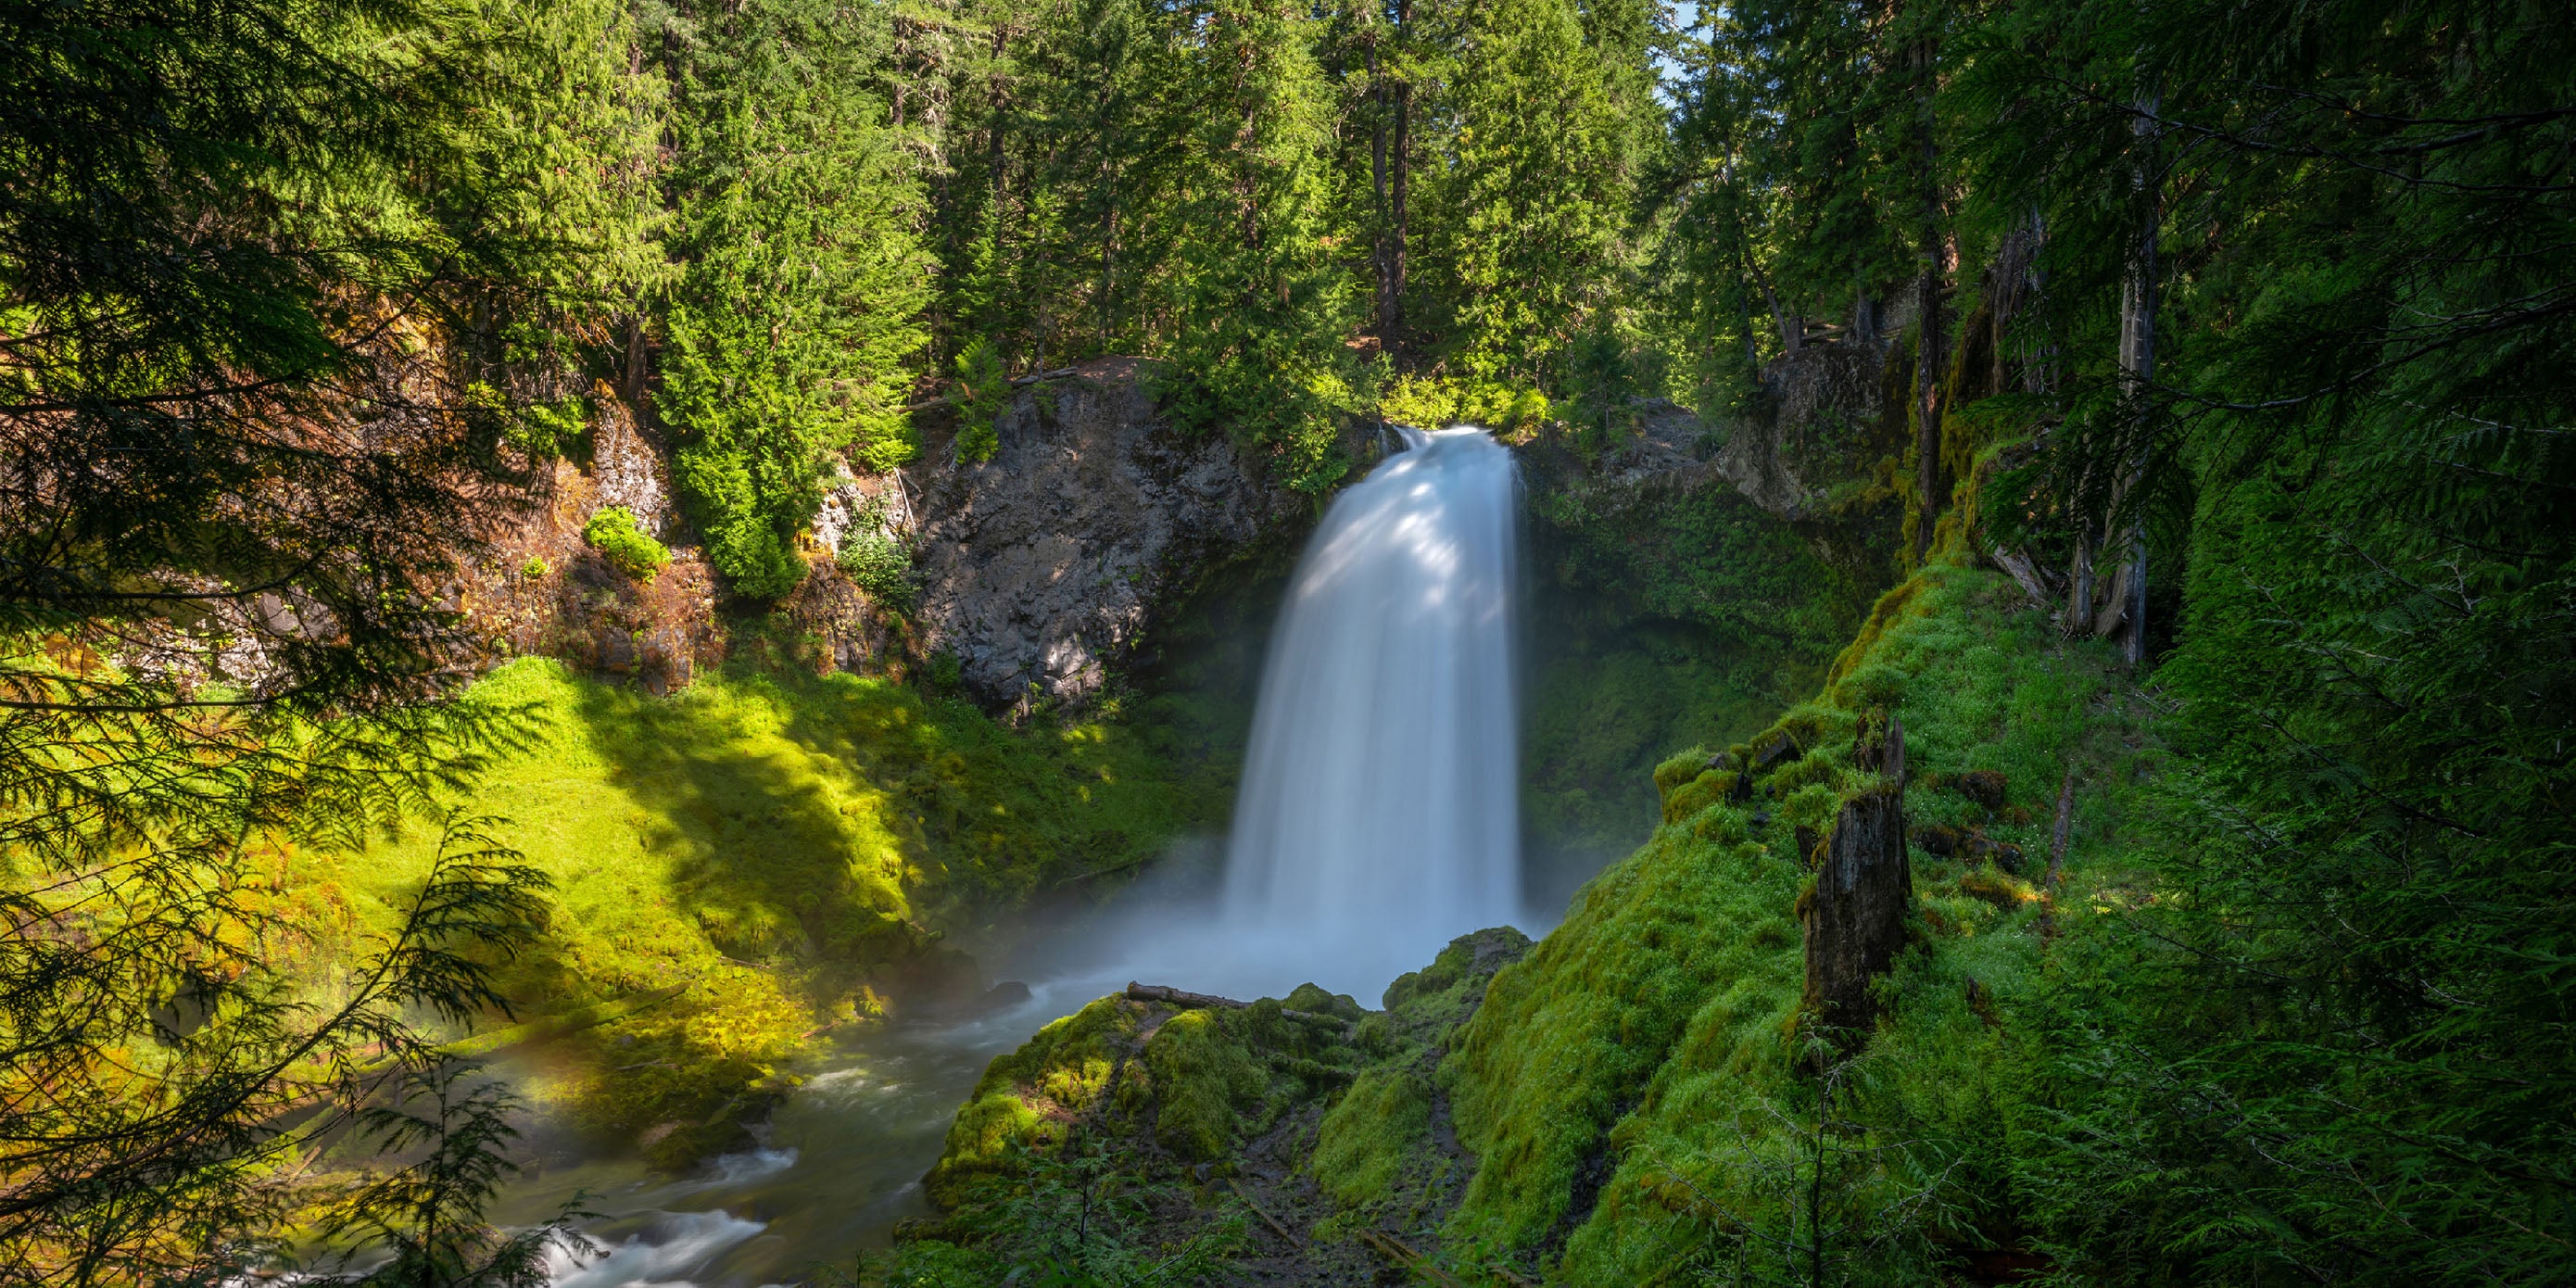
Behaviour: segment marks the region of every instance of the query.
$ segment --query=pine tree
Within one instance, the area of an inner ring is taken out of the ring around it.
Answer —
[[[674,473],[706,542],[708,561],[749,597],[772,598],[798,585],[807,570],[794,546],[844,448],[863,469],[892,469],[915,450],[902,408],[912,356],[927,339],[917,316],[928,297],[927,267],[910,228],[920,200],[913,172],[870,85],[892,39],[884,11],[809,0],[758,0],[667,24],[682,41],[672,67],[679,150],[671,183],[678,210],[674,249],[685,265],[669,304],[658,411],[679,433]]]

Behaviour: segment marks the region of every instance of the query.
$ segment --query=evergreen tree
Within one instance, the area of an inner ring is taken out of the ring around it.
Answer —
[[[177,6],[136,3],[0,7],[0,443],[0,913],[0,1279],[30,1283],[214,1282],[273,1248],[294,1197],[284,1171],[324,1141],[367,1139],[366,1103],[383,1088],[441,1065],[412,1017],[460,1018],[494,1004],[489,963],[523,943],[542,907],[543,877],[459,828],[391,936],[316,995],[297,933],[261,886],[270,845],[357,843],[469,769],[476,715],[440,703],[483,646],[447,598],[483,532],[515,515],[530,476],[579,426],[597,339],[648,278],[649,89],[629,74],[629,32],[617,6],[580,0],[427,6],[230,0]],[[459,1283],[510,1271],[467,1250],[452,1262]]]
[[[678,214],[673,247],[685,264],[668,306],[659,411],[680,435],[674,473],[706,542],[708,559],[742,594],[768,599],[795,587],[806,573],[794,541],[817,508],[837,454],[846,449],[864,469],[889,470],[914,451],[902,405],[912,356],[926,340],[918,315],[927,298],[927,265],[910,228],[920,200],[911,169],[870,86],[892,38],[884,9],[814,0],[756,0],[664,22],[679,48],[673,59],[675,125],[681,143],[671,182]]]
[[[1441,307],[1448,346],[1463,369],[1477,376],[1538,383],[1552,378],[1573,332],[1607,302],[1624,254],[1621,237],[1639,162],[1600,50],[1586,40],[1580,13],[1566,0],[1502,0],[1469,16],[1455,37],[1460,51],[1447,92],[1440,98],[1437,148],[1444,160],[1430,191],[1424,274]]]
[[[1325,248],[1331,235],[1325,89],[1310,46],[1315,21],[1272,0],[1211,0],[1201,21],[1184,28],[1172,82],[1176,121],[1194,122],[1181,182],[1170,373],[1163,381],[1168,406],[1183,424],[1225,428],[1278,449],[1281,477],[1293,486],[1319,491],[1337,481],[1345,466],[1333,448],[1334,418],[1347,400],[1339,343],[1351,324],[1349,274]]]
[[[1992,231],[2041,213],[2049,298],[2029,322],[2064,359],[2067,378],[2034,472],[2068,542],[2145,520],[2180,606],[2179,634],[2156,680],[2180,704],[2154,898],[2129,934],[2100,945],[2056,1035],[2064,1113],[2033,1151],[2027,1178],[2071,1266],[2113,1282],[2541,1283],[2565,1278],[2576,1068],[2560,1035],[2576,1015],[2562,958],[2576,904],[2570,821],[2576,533],[2563,519],[2576,471],[2566,450],[2576,277],[2566,165],[2576,152],[2569,28],[2538,10],[2486,5],[2395,6],[2355,2],[2318,6],[2030,4],[1999,16],[1965,65],[1957,107],[1971,118],[1972,212]],[[2138,231],[2152,216],[2161,294],[2152,383],[2122,356],[2121,320],[2141,267]]]

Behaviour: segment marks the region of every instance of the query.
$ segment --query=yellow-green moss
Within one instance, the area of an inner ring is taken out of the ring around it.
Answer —
[[[1192,1009],[1171,1017],[1148,1039],[1142,1055],[1154,1081],[1158,1111],[1155,1126],[1155,1141],[1182,1159],[1210,1162],[1224,1157],[1235,1143],[1237,1107],[1259,1099],[1269,1086],[1267,1074],[1238,1037],[1228,1032],[1228,1015],[1217,1011]]]
[[[1904,720],[1913,785],[1905,800],[1910,819],[1975,824],[2045,862],[2048,811],[2070,763],[2105,781],[2124,781],[2137,726],[2120,701],[2107,649],[2063,643],[1999,576],[1944,559],[1882,598],[1821,697],[1791,710],[1747,747],[1789,734],[1804,752],[1757,777],[1753,803],[1699,803],[1704,751],[1673,757],[1657,775],[1673,823],[1582,891],[1566,921],[1522,962],[1501,972],[1439,1071],[1461,1137],[1480,1164],[1446,1230],[1453,1252],[1553,1258],[1549,1278],[1573,1284],[1650,1282],[1708,1247],[1726,1212],[1759,1214],[1761,1158],[1778,1159],[1788,1137],[1779,1111],[1801,1093],[1791,1071],[1804,960],[1794,906],[1804,880],[1791,829],[1826,827],[1842,793],[1857,782],[1846,748],[1858,711],[1886,701]],[[1994,1151],[2013,1097],[2006,1038],[1991,1017],[2009,1012],[2039,963],[2038,903],[2031,885],[1989,870],[1918,855],[1915,869],[1928,938],[1889,981],[1890,1014],[1868,1049],[1881,1072],[1851,1111]],[[1938,783],[1969,768],[2001,771],[2009,800],[1994,816]],[[2116,795],[2092,792],[2078,817],[2078,860],[2101,853]]]
[[[923,1183],[934,1201],[949,1205],[960,1201],[975,1178],[1005,1170],[1013,1147],[1044,1150],[1063,1145],[1070,1123],[1100,1105],[1119,1066],[1129,1059],[1148,1008],[1115,996],[1098,999],[1073,1015],[1052,1022],[1014,1052],[994,1058],[950,1128],[944,1152]]]
[[[1321,1189],[1341,1205],[1358,1206],[1390,1196],[1404,1167],[1428,1148],[1433,1084],[1411,1067],[1385,1067],[1363,1072],[1324,1117],[1310,1165]]]

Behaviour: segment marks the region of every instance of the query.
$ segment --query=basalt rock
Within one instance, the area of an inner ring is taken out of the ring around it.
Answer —
[[[1267,539],[1291,533],[1312,512],[1308,500],[1270,481],[1267,467],[1221,433],[1192,433],[1170,425],[1156,411],[1138,360],[1110,357],[1024,389],[998,419],[999,451],[987,462],[960,461],[950,434],[932,433],[922,460],[904,472],[916,491],[919,646],[951,653],[965,691],[990,709],[1080,703],[1099,691],[1111,667],[1153,626],[1156,612],[1170,605],[1209,573]]]

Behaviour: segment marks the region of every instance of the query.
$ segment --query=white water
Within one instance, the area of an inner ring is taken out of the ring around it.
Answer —
[[[1008,1048],[1040,1024],[1134,978],[1238,996],[1280,995],[1308,980],[1372,1004],[1394,976],[1426,966],[1452,937],[1520,918],[1513,601],[1519,534],[1519,481],[1510,453],[1480,430],[1404,431],[1408,446],[1335,499],[1297,567],[1270,643],[1217,906],[1140,891],[1123,912],[1079,935],[1073,953],[1027,974],[1038,994],[1027,1007],[816,1076],[780,1113],[780,1133],[804,1146],[720,1158],[697,1181],[611,1186],[622,1219],[598,1234],[611,1253],[582,1265],[564,1257],[551,1267],[556,1288],[760,1284],[801,1277],[819,1260],[845,1255],[921,1202],[914,1179],[937,1155],[937,1139],[986,1056]]]
[[[1511,921],[1519,912],[1516,720],[1512,608],[1518,539],[1519,484],[1511,454],[1482,431],[1462,428],[1432,433],[1406,429],[1408,447],[1336,498],[1296,570],[1268,656],[1227,857],[1223,912],[1228,922],[1368,996],[1394,974],[1421,967],[1454,935]]]

